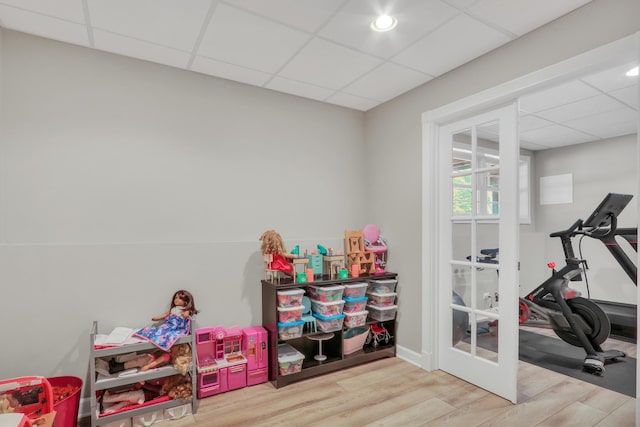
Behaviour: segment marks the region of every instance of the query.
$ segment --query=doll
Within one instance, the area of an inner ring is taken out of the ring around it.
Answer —
[[[144,371],[165,365],[171,362],[176,369],[185,375],[192,360],[191,347],[187,344],[178,344],[171,347],[170,352],[157,351],[153,353],[142,354],[134,359],[123,362],[117,362],[113,357],[109,362],[109,373],[114,374],[121,371],[137,368],[141,371]]]
[[[191,329],[191,316],[195,315],[199,312],[196,308],[194,299],[191,293],[185,290],[178,290],[173,296],[170,305],[169,311],[160,316],[153,317],[152,320],[157,321],[164,320],[164,322],[158,326],[149,326],[136,331],[132,336],[145,339],[167,353],[176,341],[181,337],[189,334]]]
[[[279,233],[274,230],[266,230],[261,236],[259,240],[262,240],[261,250],[263,255],[271,255],[272,259],[269,264],[269,269],[281,271],[290,276],[293,276],[293,266],[288,261],[288,259],[294,259],[296,256],[287,252],[285,248],[284,243]]]

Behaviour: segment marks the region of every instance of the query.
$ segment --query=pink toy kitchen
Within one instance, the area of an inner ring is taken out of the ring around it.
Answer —
[[[236,326],[230,327],[218,326],[196,329],[197,391],[198,398],[203,398],[252,385],[259,384],[268,381],[268,368],[267,333],[265,329],[259,326],[250,327],[242,329]]]

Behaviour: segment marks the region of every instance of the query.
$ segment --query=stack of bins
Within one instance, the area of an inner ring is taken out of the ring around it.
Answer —
[[[368,284],[365,282],[361,283],[345,284],[344,299],[345,303],[344,308],[345,320],[344,322],[346,327],[351,328],[365,325],[368,312],[366,308],[368,297],[365,295],[368,288]]]
[[[340,284],[335,286],[309,286],[307,289],[311,302],[312,310],[312,314],[316,319],[318,329],[323,332],[334,332],[342,329],[344,318],[343,309],[345,302],[342,297],[345,288]]]
[[[345,302],[344,309],[345,318],[344,325],[348,328],[345,332],[343,338],[343,352],[346,356],[362,349],[369,333],[369,328],[366,323],[368,312],[366,308],[368,297],[365,295],[369,285],[365,282],[359,283],[345,284],[344,298]]]
[[[393,279],[388,279],[386,280],[370,280],[366,294],[368,298],[367,310],[369,311],[369,316],[373,319],[381,322],[395,319],[397,311],[397,306],[395,303],[397,294],[395,292],[397,280]]]
[[[296,289],[285,290],[277,292],[278,308],[278,320],[277,324],[278,328],[278,335],[281,340],[286,340],[300,337],[302,334],[304,321],[302,319],[302,314],[304,307],[302,304],[302,298],[304,294],[304,289],[294,288]]]

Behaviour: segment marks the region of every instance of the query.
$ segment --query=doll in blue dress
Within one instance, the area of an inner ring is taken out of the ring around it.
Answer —
[[[158,326],[149,326],[136,331],[133,336],[147,340],[162,350],[168,352],[176,341],[181,337],[189,334],[191,329],[191,317],[197,314],[198,310],[196,309],[194,299],[191,293],[185,290],[179,290],[174,294],[170,304],[169,311],[160,316],[153,317],[152,321],[159,321],[164,320],[164,322]]]

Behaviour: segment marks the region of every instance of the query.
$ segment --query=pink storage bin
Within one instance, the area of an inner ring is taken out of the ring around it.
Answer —
[[[369,299],[369,304],[380,307],[390,306],[394,304],[397,293],[374,293],[368,292],[367,295]]]
[[[278,313],[278,319],[280,323],[287,323],[298,322],[302,320],[302,314],[304,310],[304,304],[299,306],[289,307],[277,307]]]
[[[332,302],[341,300],[344,290],[344,286],[340,285],[334,286],[313,286],[309,285],[307,289],[310,299],[323,302]]]
[[[325,317],[329,317],[341,314],[342,313],[345,302],[346,301],[342,300],[331,302],[326,302],[318,301],[310,299],[312,312],[319,314]]]
[[[277,297],[278,307],[296,307],[302,305],[302,298],[304,294],[304,290],[302,289],[297,288],[293,289],[285,290],[281,291],[277,291]]]
[[[364,310],[359,312],[349,313],[344,312],[345,316],[344,325],[349,328],[351,328],[365,325],[368,315],[368,311]]]
[[[343,293],[343,297],[348,298],[354,298],[352,299],[364,297],[366,293],[369,285],[365,282],[362,283],[358,283],[346,284],[344,286],[345,288]]]

